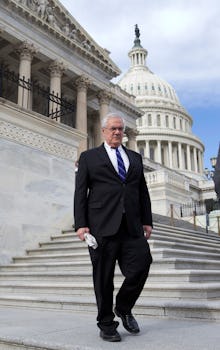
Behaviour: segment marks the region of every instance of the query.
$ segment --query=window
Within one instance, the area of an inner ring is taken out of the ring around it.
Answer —
[[[138,120],[139,127],[140,126],[142,126],[142,118],[141,116]]]
[[[148,126],[152,126],[152,118],[151,114],[148,114]]]
[[[160,115],[157,115],[157,126],[161,126],[161,119]]]
[[[173,120],[173,126],[175,130],[176,128],[176,117],[174,117]]]
[[[165,118],[166,127],[169,128],[169,116],[167,114]]]
[[[152,147],[150,147],[150,159],[154,161],[154,148]]]
[[[144,148],[142,146],[139,150],[139,154],[140,153],[143,158],[144,156]]]

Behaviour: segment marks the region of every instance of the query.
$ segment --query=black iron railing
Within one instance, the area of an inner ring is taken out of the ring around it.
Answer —
[[[43,115],[47,116],[49,118],[57,120],[59,119],[61,123],[68,125],[75,128],[75,105],[73,101],[70,101],[62,96],[60,97],[56,94],[54,92],[50,92],[50,88],[42,86],[39,82],[27,80],[23,77],[19,77],[19,75],[15,73],[10,71],[2,65],[0,67],[0,96],[17,104],[18,98],[18,87],[20,90],[20,98],[22,102],[26,94],[27,104],[32,110]],[[29,92],[27,95],[27,91]]]

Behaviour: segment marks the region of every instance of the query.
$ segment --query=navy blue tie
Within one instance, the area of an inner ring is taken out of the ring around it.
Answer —
[[[116,153],[118,165],[119,175],[122,181],[125,181],[126,177],[126,171],[123,159],[122,158],[119,150],[118,149],[117,147],[116,149]]]

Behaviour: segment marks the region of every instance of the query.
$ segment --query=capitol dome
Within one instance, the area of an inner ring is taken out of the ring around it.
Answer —
[[[137,126],[138,134],[136,138],[137,149],[143,156],[168,167],[177,169],[184,173],[188,173],[203,174],[203,159],[204,147],[202,143],[192,132],[192,118],[182,106],[174,89],[171,85],[152,72],[146,65],[146,60],[148,52],[141,45],[140,36],[140,32],[137,25],[135,27],[135,38],[133,48],[129,51],[128,55],[131,61],[131,65],[128,71],[123,75],[117,84],[125,91],[135,96],[136,105],[143,111],[143,116],[137,120]]]

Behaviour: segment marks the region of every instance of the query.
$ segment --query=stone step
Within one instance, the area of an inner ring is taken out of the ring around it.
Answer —
[[[192,259],[204,259],[215,260],[219,261],[220,254],[219,253],[215,253],[203,252],[195,250],[191,250],[189,251],[181,249],[180,249],[160,248],[153,248],[152,250],[152,254],[154,259],[169,257],[174,257],[178,258],[182,257]]]
[[[200,252],[204,252],[215,253],[220,254],[220,246],[211,246],[199,244],[192,244],[192,242],[189,242],[191,243],[180,241],[182,242],[174,241],[169,241],[165,240],[151,239],[149,242],[150,246],[152,250],[155,248],[167,248],[167,247],[172,249],[185,250],[189,251],[190,250],[196,251],[199,250]]]
[[[69,259],[66,261],[60,261],[59,258],[55,259],[51,259],[51,257],[45,261],[45,259],[41,257],[38,258],[34,257],[34,262],[33,259],[29,257],[25,258],[17,258],[22,262],[18,262],[8,265],[4,265],[0,266],[0,271],[4,272],[11,271],[53,271],[51,272],[60,271],[83,271],[91,269],[91,262],[87,253],[86,256],[82,256],[74,257],[74,259]],[[190,270],[220,270],[220,261],[199,259],[175,258],[161,258],[159,259],[155,259],[151,267],[151,271],[157,270],[172,269],[181,270],[185,269]]]
[[[176,318],[182,319],[187,318],[194,318],[214,320],[220,320],[220,300],[207,300],[175,299],[173,300],[165,298],[139,298],[137,303],[133,311],[137,315],[141,315]],[[92,312],[96,312],[95,298],[86,296],[63,296],[62,298],[54,296],[51,296],[46,299],[42,296],[36,297],[32,297],[28,295],[14,296],[16,295],[6,295],[4,296],[0,296],[0,305],[6,306],[7,305],[18,307],[23,307],[43,309],[62,310],[66,310],[75,312],[79,311]]]
[[[190,230],[186,228],[182,228],[177,226],[173,226],[159,223],[155,223],[154,226],[154,228],[160,231],[173,232],[178,232],[179,234],[183,234],[188,236],[200,237],[206,238],[210,240],[218,240],[220,243],[220,237],[216,232],[210,231],[208,233],[200,231],[199,229],[197,230]]]
[[[82,282],[92,280],[92,268],[82,271],[78,271],[74,270],[70,271],[51,272],[45,271],[14,271],[0,272],[0,289],[5,281],[37,281],[39,284],[47,281],[51,283],[59,282],[66,283]],[[148,281],[148,283],[174,283],[181,282],[190,283],[198,282],[202,283],[207,282],[220,282],[220,271],[216,270],[187,270],[150,270]],[[118,282],[118,281],[122,282],[123,278],[118,266],[115,273],[115,281]]]
[[[52,241],[43,243],[39,243],[40,250],[41,249],[49,249],[54,248],[52,249],[61,248],[72,248],[76,249],[83,248],[84,250],[86,243],[79,240],[76,240],[78,241],[67,239],[69,240]]]
[[[55,261],[63,262],[76,261],[82,261],[86,260],[87,261],[90,259],[89,256],[88,250],[87,249],[82,252],[79,252],[75,253],[75,251],[71,253],[73,254],[68,254],[60,253],[47,255],[47,254],[38,255],[30,256],[25,256],[17,257],[13,258],[13,262],[16,263],[34,262],[38,262],[40,261],[41,263]]]
[[[39,248],[27,250],[26,252],[28,256],[43,255],[47,254],[45,255],[63,254],[74,253],[79,253],[87,251],[87,246],[85,242],[80,242],[77,244],[68,244],[68,245],[63,247],[61,246],[57,246],[55,247],[51,246],[47,248]]]
[[[220,241],[211,239],[211,241],[208,237],[192,236],[188,236],[183,234],[179,234],[179,232],[173,233],[172,233],[168,231],[154,231],[152,234],[151,239],[156,240],[166,240],[169,242],[188,242],[195,245],[200,246],[201,244],[201,246],[205,245],[209,247],[214,247],[219,248],[220,246]]]
[[[180,237],[166,234],[165,237],[161,232],[157,232],[152,235],[152,237],[149,241],[151,247],[168,246],[175,247],[179,247],[182,249],[194,249],[192,250],[198,249],[204,251],[216,252],[220,253],[220,246],[219,242],[207,242],[207,239],[197,239],[199,238],[191,239],[187,239],[184,237]],[[81,242],[78,238],[66,239],[61,239],[62,237],[58,240],[54,240],[49,242],[43,242],[39,243],[40,248],[37,251],[37,253],[42,252],[47,253],[47,249],[49,249],[49,252],[56,251],[57,249],[61,249],[66,248],[71,249],[75,248],[81,252],[81,248],[85,249],[85,242]],[[34,250],[29,250],[28,253],[30,255],[36,255],[36,249]]]
[[[31,271],[35,272],[36,271],[40,272],[41,271],[53,272],[60,271],[90,271],[92,270],[91,266],[91,262],[89,258],[87,260],[70,262],[69,261],[65,262],[58,262],[60,261],[54,262],[42,263],[41,260],[39,262],[35,263],[19,263],[7,265],[0,266],[0,272],[18,271],[22,272],[23,271],[31,272]]]

